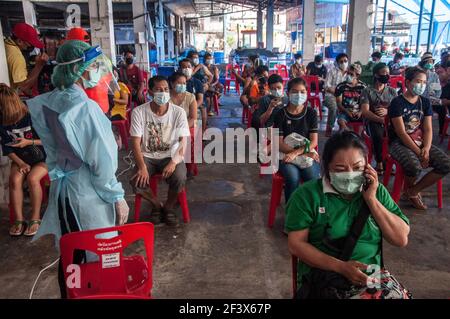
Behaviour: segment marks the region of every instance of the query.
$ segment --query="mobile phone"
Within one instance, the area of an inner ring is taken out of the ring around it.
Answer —
[[[363,184],[363,190],[366,191],[367,191],[369,187],[372,182],[371,180],[366,177],[365,176],[365,180]]]

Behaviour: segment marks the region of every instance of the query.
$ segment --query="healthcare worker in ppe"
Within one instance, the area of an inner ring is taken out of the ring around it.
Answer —
[[[40,138],[47,154],[47,163],[51,181],[49,201],[41,226],[34,240],[46,234],[54,234],[58,243],[59,238],[66,233],[70,232],[108,227],[125,223],[128,217],[129,209],[124,197],[124,189],[115,176],[118,163],[117,145],[111,127],[111,123],[94,101],[88,98],[84,90],[87,87],[93,87],[106,73],[111,72],[110,62],[102,53],[100,47],[93,47],[81,41],[74,40],[65,42],[60,48],[56,58],[58,63],[52,76],[52,82],[56,89],[27,101],[34,127]],[[62,297],[66,295],[63,269],[61,265],[59,279]],[[77,257],[74,263],[80,263],[85,257],[84,253]]]

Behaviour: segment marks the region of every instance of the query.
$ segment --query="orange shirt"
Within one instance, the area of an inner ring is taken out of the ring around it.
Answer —
[[[109,84],[111,80],[112,76],[111,75],[107,75],[100,80],[97,86],[90,88],[85,89],[85,91],[88,97],[98,103],[103,112],[106,113],[109,111],[109,103],[108,96]]]
[[[251,87],[249,96],[256,99],[261,97],[265,95],[265,91],[261,92],[260,91],[258,83],[256,83]],[[265,85],[265,90],[268,90],[268,85]]]

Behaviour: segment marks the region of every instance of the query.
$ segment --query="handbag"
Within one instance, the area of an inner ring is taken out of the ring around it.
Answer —
[[[31,166],[41,162],[44,162],[46,158],[46,154],[41,146],[31,145],[18,150],[15,150],[16,155],[27,164]]]
[[[291,147],[295,149],[302,147],[305,147],[305,153],[316,152],[315,150],[310,150],[310,141],[306,138],[299,134],[294,132],[290,134],[284,138],[284,143]],[[295,158],[291,163],[297,166],[301,169],[310,168],[314,163],[314,159],[308,156],[304,155],[300,155]],[[285,154],[280,152],[280,159],[284,158]]]
[[[302,287],[297,291],[296,299],[412,299],[411,293],[400,284],[386,269],[382,268],[379,273],[372,274],[370,278],[378,278],[377,283],[368,287],[355,286],[346,278],[340,274],[332,271],[328,271],[312,267],[310,273],[302,277]],[[326,237],[323,242],[329,249],[336,252],[340,251],[339,259],[345,262],[349,260],[370,214],[367,204],[363,202],[360,212],[351,226],[349,234],[345,237],[333,240]]]

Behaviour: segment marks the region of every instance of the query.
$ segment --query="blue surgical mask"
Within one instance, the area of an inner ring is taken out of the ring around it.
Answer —
[[[412,91],[415,95],[421,95],[425,92],[426,88],[426,85],[424,84],[418,83],[414,85]]]
[[[101,76],[101,75],[99,71],[97,70],[89,70],[89,80],[87,80],[83,77],[82,76],[83,86],[86,88],[92,88],[98,85],[99,80],[100,82]]]
[[[362,171],[356,171],[352,172],[330,172],[330,182],[333,187],[340,193],[346,195],[351,195],[361,190],[361,188],[365,181],[365,178]]]
[[[169,92],[155,92],[153,97],[153,101],[157,104],[161,106],[164,105],[169,102],[170,98],[170,96]]]
[[[278,98],[283,96],[284,94],[283,90],[281,89],[278,89],[274,90],[270,90],[270,94],[275,97],[279,97]]]
[[[348,83],[352,83],[353,81],[353,76],[349,75],[347,75],[346,78],[346,82]]]
[[[182,93],[186,92],[186,84],[176,84],[175,89],[176,93]]]
[[[292,105],[297,106],[301,105],[305,103],[307,99],[307,94],[305,93],[293,93],[289,94],[289,100]]]

